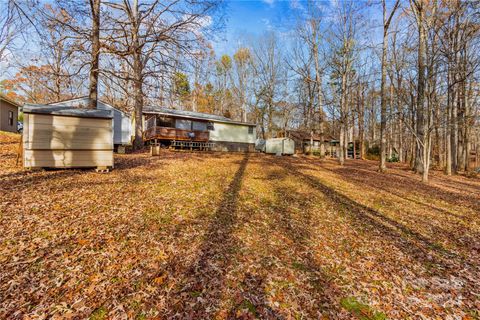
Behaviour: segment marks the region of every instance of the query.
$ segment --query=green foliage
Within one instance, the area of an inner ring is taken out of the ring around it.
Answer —
[[[377,145],[375,145],[373,146],[369,148],[368,147],[367,154],[375,155],[376,156],[380,156],[380,147]]]
[[[367,159],[372,160],[379,160],[380,156],[380,147],[377,145],[375,145],[367,149],[366,156]]]
[[[174,75],[175,93],[177,95],[181,98],[184,98],[190,94],[190,87],[187,75],[183,73],[177,71]]]
[[[378,312],[374,310],[369,306],[360,302],[354,297],[349,297],[347,298],[343,298],[340,303],[343,308],[355,315],[358,319],[363,320],[388,320],[385,314],[381,312]]]
[[[393,155],[389,158],[388,157],[387,162],[399,162],[399,160],[398,155],[395,154]]]
[[[315,156],[321,156],[321,154],[320,150],[313,150],[312,154]]]
[[[19,112],[18,117],[18,121],[22,122],[23,124],[24,117],[23,112]]]

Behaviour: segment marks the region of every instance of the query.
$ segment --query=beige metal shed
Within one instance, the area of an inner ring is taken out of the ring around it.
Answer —
[[[23,133],[24,167],[29,168],[47,167],[52,168],[63,168],[96,167],[103,170],[113,168],[113,116],[111,110],[103,110],[81,109],[63,106],[34,105],[30,104],[24,106],[24,128]]]

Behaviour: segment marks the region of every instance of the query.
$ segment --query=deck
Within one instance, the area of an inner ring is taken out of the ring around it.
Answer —
[[[144,140],[147,141],[156,139],[161,140],[169,140],[192,141],[205,142],[209,141],[209,131],[184,130],[175,128],[167,127],[153,126],[144,131]],[[193,132],[193,137],[189,136]]]

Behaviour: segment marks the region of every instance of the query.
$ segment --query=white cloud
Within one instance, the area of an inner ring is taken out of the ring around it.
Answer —
[[[275,0],[262,0],[263,2],[271,6],[274,4]]]
[[[269,19],[265,18],[261,19],[261,21],[265,26],[267,30],[272,30],[273,28],[273,27]]]
[[[185,21],[189,19],[194,18],[187,26],[187,28],[197,36],[202,36],[205,28],[208,28],[213,22],[213,21],[212,17],[208,15],[199,17],[194,17],[190,15],[184,14],[183,18]]]

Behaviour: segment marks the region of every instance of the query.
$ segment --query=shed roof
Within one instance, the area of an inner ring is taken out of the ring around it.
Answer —
[[[145,106],[142,113],[149,114],[157,114],[169,116],[173,116],[190,119],[194,119],[207,120],[217,122],[229,123],[243,125],[252,126],[256,126],[256,124],[237,121],[231,119],[223,116],[212,114],[191,111],[172,109],[162,107],[152,106]]]
[[[64,116],[70,116],[90,118],[113,118],[112,110],[86,109],[70,106],[57,106],[37,104],[26,104],[23,109],[24,113],[45,114],[57,115]]]
[[[21,105],[12,100],[4,95],[0,94],[0,100],[4,101],[11,104],[12,105],[17,107],[21,107]]]
[[[49,105],[53,105],[64,106],[70,104],[68,103],[72,103],[71,107],[80,108],[82,108],[82,105],[75,105],[75,102],[83,101],[86,105],[87,104],[90,98],[87,96],[83,96],[81,97],[64,100],[59,101],[47,104]],[[122,110],[119,109],[107,103],[100,99],[97,99],[97,109],[98,107],[99,102],[100,103],[107,107],[117,111],[121,113],[126,117],[130,117],[129,115]]]

